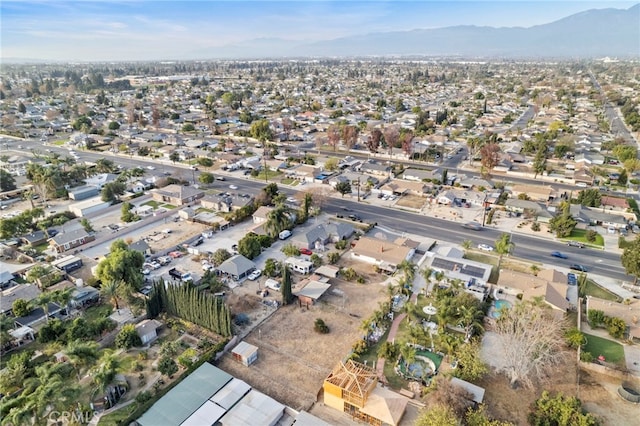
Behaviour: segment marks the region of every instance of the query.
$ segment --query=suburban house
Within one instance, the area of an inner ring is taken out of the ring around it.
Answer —
[[[47,234],[42,230],[38,230],[22,236],[20,238],[24,244],[33,246],[37,246],[46,243],[47,239],[49,238]]]
[[[255,224],[261,224],[265,223],[268,219],[268,214],[274,209],[271,207],[265,206],[261,206],[254,212],[252,216],[254,225]]]
[[[337,223],[330,222],[330,223],[318,225],[317,226],[303,232],[296,233],[291,239],[291,243],[300,248],[315,249],[322,249],[329,242],[335,242],[346,239],[351,237],[355,231],[354,227],[350,224],[341,222]]]
[[[166,203],[177,206],[182,206],[193,202],[203,197],[204,195],[204,191],[193,187],[174,184],[166,186],[167,187],[152,190],[152,196],[155,201]]]
[[[436,180],[440,181],[442,177],[442,172],[438,169],[431,171],[430,170],[418,169],[409,168],[403,172],[402,178],[406,180],[417,181],[421,182],[428,180]]]
[[[628,327],[628,339],[637,341],[640,340],[640,300],[634,299],[629,299],[631,303],[620,303],[602,299],[588,295],[586,299],[587,313],[591,310],[598,310],[604,312],[604,315],[610,317],[616,317],[624,320]]]
[[[61,233],[49,239],[49,244],[56,252],[61,253],[78,247],[95,240],[95,236],[89,234],[83,229],[77,229],[77,230]]]
[[[226,213],[237,210],[251,204],[254,200],[253,196],[244,196],[244,194],[207,194],[201,200],[201,206],[204,208],[210,209],[216,212],[222,212]]]
[[[551,186],[516,184],[511,189],[512,197],[517,199],[520,194],[525,194],[530,200],[535,201],[546,202],[554,199],[557,195],[555,190]]]
[[[398,264],[405,260],[410,260],[415,252],[413,248],[398,245],[392,242],[384,241],[368,237],[362,237],[353,243],[351,254],[353,259],[376,265],[381,269],[390,272],[395,272]]]
[[[554,309],[564,312],[572,308],[572,304],[568,299],[568,293],[569,287],[566,275],[553,269],[549,269],[540,271],[537,276],[512,270],[501,270],[496,287],[498,290],[513,296],[522,295],[522,300],[531,300],[540,298]]]
[[[430,190],[431,186],[422,182],[397,179],[393,179],[379,188],[384,195],[401,195],[410,194],[420,196],[426,196]]]
[[[300,165],[291,169],[287,169],[286,174],[287,177],[303,181],[308,183],[312,183],[316,178],[316,176],[320,175],[322,172],[321,168],[308,165]]]
[[[490,276],[492,268],[491,265],[463,258],[464,254],[461,250],[451,247],[440,247],[428,258],[426,263],[432,270],[442,272],[449,280],[459,280],[465,283],[479,284],[482,285],[486,284]]]
[[[108,183],[116,181],[118,177],[118,175],[110,173],[101,173],[90,177],[85,180],[86,185],[95,187],[100,190]]]
[[[360,172],[380,176],[390,176],[392,168],[389,166],[370,161],[367,161],[359,166],[358,169]]]
[[[20,284],[4,290],[0,293],[0,315],[11,315],[13,302],[19,299],[25,300],[27,302],[34,300],[43,292],[34,284]]]
[[[444,191],[437,197],[437,201],[439,204],[452,205],[459,207],[469,205],[469,206],[480,207],[484,205],[487,196],[484,192],[480,192],[471,190],[461,190],[452,189]]]
[[[218,268],[220,272],[229,276],[237,281],[243,280],[245,278],[256,268],[256,264],[242,255],[238,254],[224,261]]]
[[[328,282],[328,278],[322,278],[316,275],[314,275],[307,280],[305,285],[303,281],[299,284],[304,286],[293,294],[298,297],[299,306],[310,306],[316,303],[316,302],[331,286]]]
[[[50,263],[51,265],[67,273],[71,272],[82,267],[83,263],[82,258],[72,255],[68,255],[56,260]]]
[[[141,239],[137,241],[130,244],[128,248],[131,250],[136,250],[142,253],[146,256],[150,256],[152,253],[151,247],[149,245],[145,240]]]

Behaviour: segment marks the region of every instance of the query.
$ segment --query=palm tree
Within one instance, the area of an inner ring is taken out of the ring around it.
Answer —
[[[468,342],[471,338],[475,332],[484,330],[482,320],[484,315],[482,311],[476,306],[472,305],[463,305],[458,308],[458,313],[460,320],[460,324],[464,327],[465,333],[465,341]]]
[[[72,298],[73,288],[66,288],[68,289],[57,290],[51,293],[51,300],[57,304],[63,309],[67,309],[70,301]]]
[[[500,270],[501,263],[504,255],[510,254],[515,247],[515,244],[511,240],[510,234],[504,233],[498,238],[495,243],[495,247],[496,251],[499,255],[498,270]]]
[[[96,164],[95,168],[96,172],[101,173],[111,173],[115,171],[116,167],[113,161],[110,160],[105,158],[101,158],[97,160],[96,159]]]
[[[400,352],[404,360],[406,365],[413,363],[415,359],[417,352],[416,348],[407,344],[405,344],[400,347]]]
[[[100,391],[104,392],[113,381],[121,366],[121,362],[117,354],[110,350],[105,350],[99,361],[98,365],[94,369],[92,375],[94,383]]]
[[[420,273],[423,277],[427,283],[431,283],[431,278],[434,271],[432,268],[426,267],[420,271]]]
[[[117,311],[119,307],[118,299],[120,290],[120,284],[115,281],[109,281],[102,284],[100,290],[101,295],[107,299],[108,301],[112,302]]]
[[[401,271],[404,275],[408,284],[412,283],[415,277],[415,273],[417,268],[415,264],[405,259],[397,265],[397,270]]]
[[[530,269],[535,277],[538,273],[540,271],[540,267],[538,265],[534,264],[533,263],[530,267]]]
[[[467,239],[463,240],[461,245],[465,250],[469,250],[472,246],[472,241]]]
[[[282,231],[291,227],[292,223],[289,210],[284,204],[278,204],[267,216],[267,220],[264,226],[264,230],[266,231],[268,235],[274,238]]]
[[[66,356],[68,357],[76,372],[79,381],[81,378],[81,368],[86,367],[94,363],[98,358],[98,344],[95,342],[85,342],[78,340],[69,343],[65,351]]]
[[[37,298],[32,301],[34,305],[42,308],[45,314],[46,322],[49,323],[49,305],[53,300],[52,293],[48,292],[42,292]]]

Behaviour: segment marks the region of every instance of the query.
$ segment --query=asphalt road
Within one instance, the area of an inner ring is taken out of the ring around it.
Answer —
[[[393,209],[329,197],[322,209],[331,214],[339,213],[345,207],[352,209],[360,214],[364,221],[381,225],[397,231],[412,234],[424,235],[439,241],[458,243],[468,239],[473,241],[474,245],[481,243],[493,245],[503,231],[487,228],[480,231],[467,230],[457,223]],[[620,257],[617,253],[569,247],[553,240],[516,234],[511,237],[515,245],[514,256],[536,262],[549,263],[566,267],[576,263],[587,266],[589,272],[623,280],[632,280],[632,277],[625,274],[620,262]],[[160,175],[166,171],[175,176],[182,176],[190,180],[192,176],[196,178],[199,172],[194,172],[186,167],[119,155],[105,157],[125,167],[142,167],[149,173]],[[239,172],[225,174],[226,181],[216,181],[211,187],[224,191],[229,191],[229,185],[238,186],[237,193],[256,193],[264,187],[265,182],[248,179]],[[104,154],[78,151],[80,159],[94,162],[100,158],[105,158]],[[550,253],[555,250],[560,250],[568,255],[568,259],[551,258]],[[45,148],[55,152],[64,153],[67,149],[49,146]],[[298,191],[288,188],[281,189],[289,195],[293,195]],[[155,169],[151,171],[147,169],[147,165],[154,165]],[[305,187],[300,187],[296,190],[304,190]]]

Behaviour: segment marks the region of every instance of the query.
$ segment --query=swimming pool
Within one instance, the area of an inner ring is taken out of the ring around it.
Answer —
[[[504,308],[505,309],[509,309],[512,307],[512,303],[506,300],[495,300],[493,303],[489,313],[492,318],[497,319],[500,317],[500,310]]]

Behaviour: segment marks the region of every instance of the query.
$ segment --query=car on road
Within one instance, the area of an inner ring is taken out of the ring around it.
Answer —
[[[215,179],[219,181],[224,181],[227,179],[223,176],[216,176]]]
[[[476,231],[478,231],[482,229],[482,225],[480,223],[476,222],[469,222],[462,225],[463,227],[464,228]]]
[[[362,222],[362,218],[359,216],[355,214],[351,214],[347,217],[353,221],[357,221]]]
[[[491,246],[487,244],[480,244],[476,247],[481,250],[490,252],[494,251],[494,247]]]
[[[229,185],[229,188],[232,190],[238,190],[238,186],[234,185]]]
[[[302,255],[307,255],[309,256],[313,254],[314,253],[310,250],[306,248],[303,248],[299,250]]]
[[[257,269],[255,270],[249,274],[248,279],[253,281],[257,279],[261,276],[262,272],[260,269]]]
[[[586,247],[584,246],[586,245],[582,243],[577,241],[568,241],[567,244],[567,246],[582,248]]]
[[[549,254],[553,257],[564,259],[567,259],[568,257],[567,255],[561,252],[557,251],[554,251]]]
[[[570,264],[570,269],[582,272],[587,272],[587,268],[585,266],[578,264],[572,264],[571,266]]]
[[[151,170],[155,170],[155,167],[150,165],[146,167],[148,168],[146,169]]]

